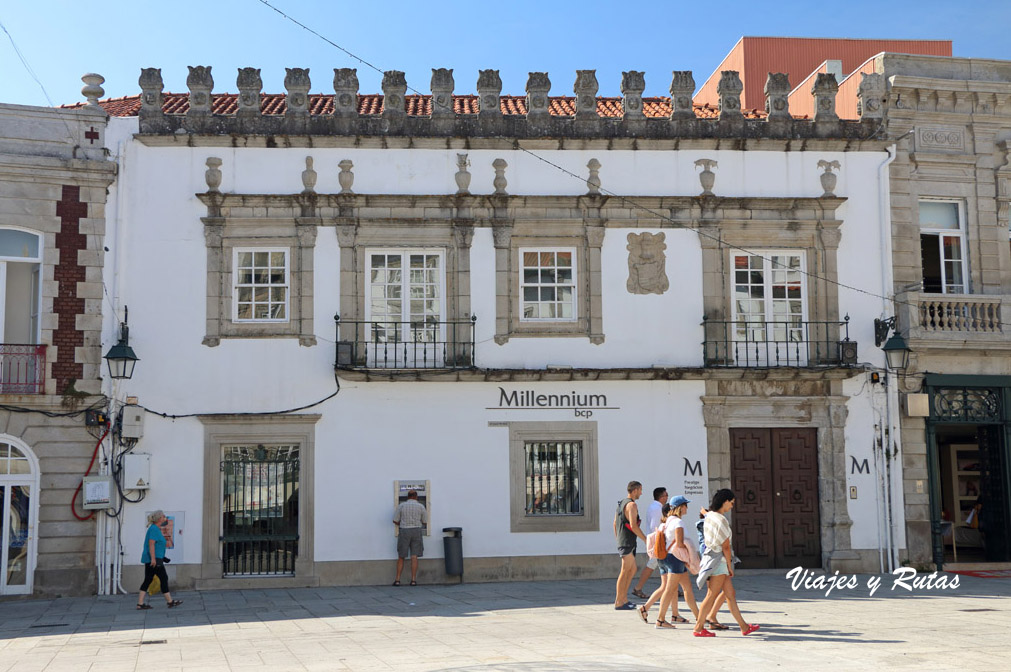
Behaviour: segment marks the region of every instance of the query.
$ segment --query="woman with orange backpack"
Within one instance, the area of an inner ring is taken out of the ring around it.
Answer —
[[[650,597],[646,604],[639,608],[639,612],[644,622],[648,622],[648,611],[653,602],[660,599],[660,612],[656,622],[656,629],[673,629],[676,625],[665,620],[667,611],[673,604],[674,618],[675,622],[688,622],[677,614],[677,594],[681,576],[686,575],[687,569],[685,563],[673,554],[676,549],[687,555],[685,544],[685,531],[681,517],[687,510],[688,500],[681,495],[663,506],[661,524],[656,531],[654,556],[655,554],[661,574],[661,586]],[[686,600],[693,607],[694,594],[690,600],[686,592]]]

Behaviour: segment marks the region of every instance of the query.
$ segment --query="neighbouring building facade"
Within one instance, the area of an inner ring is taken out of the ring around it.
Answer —
[[[0,596],[89,594],[95,591],[98,518],[81,509],[78,488],[102,437],[102,428],[86,427],[83,409],[101,403],[101,351],[106,192],[115,177],[116,164],[107,158],[105,131],[108,115],[96,102],[103,94],[100,77],[88,75],[83,93],[92,102],[75,110],[0,104],[0,321],[3,331],[0,353]]]
[[[134,453],[150,455],[150,485],[144,501],[123,511],[124,584],[138,578],[145,513],[162,508],[172,520],[169,574],[184,588],[389,582],[396,552],[391,512],[409,487],[419,488],[432,516],[421,580],[443,581],[441,529],[461,527],[467,580],[611,576],[616,569],[612,517],[630,479],[685,494],[698,506],[719,486],[736,488],[736,551],[746,566],[878,571],[885,552],[904,547],[902,465],[885,465],[880,447],[894,390],[871,381],[885,360],[872,343],[874,320],[889,315],[888,154],[880,135],[884,81],[872,75],[860,95],[876,102],[859,121],[840,121],[835,113],[836,78],[823,74],[812,87],[823,111],[808,121],[790,116],[788,78],[769,78],[767,112],[741,114],[741,79],[724,72],[717,110],[692,105],[692,73],[676,72],[667,97],[646,97],[643,73],[625,73],[621,98],[599,98],[593,70],[578,72],[573,96],[551,96],[547,73],[531,73],[526,96],[503,96],[496,70],[480,73],[476,95],[455,95],[452,70],[433,70],[430,96],[409,96],[402,73],[386,72],[382,95],[359,95],[355,70],[335,70],[333,94],[309,94],[309,71],[289,68],[284,95],[263,95],[258,69],[239,69],[236,94],[214,94],[211,68],[193,67],[186,94],[163,94],[159,70],[142,71],[140,96],[101,101],[112,117],[105,141],[120,170],[110,195],[108,244],[118,262],[105,268],[116,313],[130,306],[131,343],[141,360],[121,391],[147,412]]]
[[[886,53],[869,60],[866,69],[883,75],[888,82],[887,134],[899,147],[890,171],[896,328],[904,334],[911,349],[910,364],[899,379],[905,402],[901,410],[905,514],[910,559],[920,563],[1011,562],[1011,342],[1007,320],[1011,290],[1008,206],[1011,201],[1011,169],[1008,164],[1008,142],[1011,137],[1011,62]],[[976,514],[978,527],[966,521],[979,500],[983,509]]]

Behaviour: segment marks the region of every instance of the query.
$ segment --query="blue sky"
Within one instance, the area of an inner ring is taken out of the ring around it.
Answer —
[[[742,35],[953,40],[955,56],[1011,59],[1011,0],[977,0],[971,3],[931,0],[902,0],[815,2],[807,1],[639,2],[546,0],[499,3],[484,1],[347,2],[343,0],[268,0],[271,4],[382,70],[405,70],[409,86],[427,93],[432,67],[453,67],[457,93],[474,93],[478,69],[499,68],[506,94],[523,94],[528,71],[549,71],[554,95],[571,93],[576,69],[596,69],[601,95],[618,95],[622,70],[646,71],[646,95],[666,95],[672,70],[691,69],[700,85]],[[103,3],[60,0],[8,0],[0,6],[0,20],[55,104],[80,102],[81,74],[94,71],[104,75],[107,97],[139,94],[137,79],[141,67],[161,67],[167,91],[185,91],[186,65],[212,65],[216,91],[235,91],[236,67],[261,67],[265,92],[283,92],[284,67],[309,67],[313,92],[332,92],[333,67],[357,67],[362,92],[379,92],[382,75],[281,17],[258,0],[178,0],[172,3],[111,0]],[[0,32],[0,103],[48,105],[45,95],[20,61],[7,34]]]

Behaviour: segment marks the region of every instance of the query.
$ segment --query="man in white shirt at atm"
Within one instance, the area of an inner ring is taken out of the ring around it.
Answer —
[[[647,509],[644,530],[646,535],[656,530],[660,523],[663,505],[669,500],[666,487],[658,487],[653,490],[654,500]],[[633,595],[642,599],[647,599],[647,595],[642,590],[646,583],[657,566],[657,559],[650,558],[642,571],[637,585],[632,592]]]

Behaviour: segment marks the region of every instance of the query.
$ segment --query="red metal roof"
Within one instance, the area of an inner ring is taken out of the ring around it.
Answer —
[[[948,40],[893,40],[769,37],[742,37],[719,66],[699,90],[694,99],[698,103],[718,104],[716,88],[722,70],[737,70],[743,83],[742,107],[765,109],[764,88],[769,72],[789,74],[791,84],[795,87],[826,60],[842,60],[843,77],[850,74],[871,57],[882,52],[945,56],[952,57],[952,42]]]
[[[98,102],[111,116],[122,117],[136,116],[140,108],[140,97],[136,95],[102,100]],[[653,118],[669,117],[671,110],[670,97],[643,97],[643,110],[646,117]],[[426,116],[431,114],[431,95],[406,95],[405,99],[407,114],[413,116]],[[185,114],[189,108],[188,93],[164,93],[163,111],[167,114]],[[597,97],[598,115],[607,118],[621,118],[623,114],[622,97]],[[236,93],[212,94],[212,113],[217,114],[235,114],[238,108]],[[286,112],[285,94],[261,94],[261,113],[269,115],[280,115]],[[384,96],[380,94],[366,94],[358,96],[358,113],[364,115],[373,115],[382,113]],[[312,115],[333,114],[333,94],[309,94],[309,110]],[[556,116],[571,116],[575,114],[575,98],[571,96],[550,97],[549,114]],[[500,107],[504,115],[526,115],[526,96],[500,96]],[[479,110],[478,97],[474,95],[454,95],[454,109],[457,114],[477,114]],[[718,117],[718,109],[713,105],[695,104],[695,113],[698,118],[713,119]],[[759,120],[767,115],[763,109],[744,109],[744,117]],[[81,107],[83,103],[61,106],[71,108]]]

